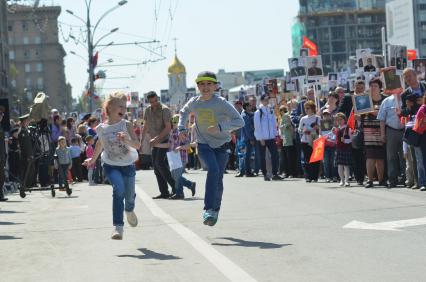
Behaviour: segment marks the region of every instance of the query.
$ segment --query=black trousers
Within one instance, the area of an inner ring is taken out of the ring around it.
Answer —
[[[82,166],[81,162],[80,157],[78,157],[72,159],[72,169],[71,169],[74,182],[75,181],[79,181],[80,183],[83,179],[82,172]]]
[[[154,147],[152,150],[152,163],[161,195],[169,195],[167,183],[172,187],[172,193],[175,194],[175,182],[171,174],[168,164],[167,157],[166,153],[168,152],[168,148],[160,148]]]
[[[38,179],[41,186],[42,187],[47,187],[50,183],[49,170],[48,165],[49,167],[49,157],[45,156],[44,156],[39,159],[37,169],[38,167]]]
[[[301,143],[301,147],[303,152],[305,164],[305,179],[310,180],[314,180],[314,181],[318,180],[319,174],[319,172],[320,162],[310,163],[309,162],[313,149],[308,143]]]
[[[366,169],[365,161],[364,152],[363,148],[357,149],[352,148],[353,168],[354,175],[357,182],[363,182],[365,177]]]
[[[272,174],[274,175],[278,175],[279,157],[277,147],[274,139],[268,139],[270,140],[265,140],[265,146],[261,145],[260,141],[257,141],[259,144],[261,159],[261,169],[264,176],[268,175],[267,174],[266,163],[266,149],[267,147],[271,155],[272,169]]]
[[[21,172],[21,181],[25,186],[25,187],[29,188],[33,187],[33,183],[35,171],[34,167],[35,162],[33,157],[32,156],[28,156],[22,155],[21,158],[22,169]]]
[[[283,171],[287,176],[291,175],[293,177],[297,177],[298,173],[297,170],[298,166],[297,155],[297,151],[296,146],[292,145],[294,146],[284,146],[282,147],[283,157],[283,162],[284,160],[283,167]]]

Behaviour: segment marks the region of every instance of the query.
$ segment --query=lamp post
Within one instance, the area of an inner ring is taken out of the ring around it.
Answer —
[[[74,14],[74,12],[70,10],[66,10],[67,13],[75,17],[81,21],[86,25],[87,31],[87,39],[88,61],[88,73],[89,77],[88,98],[88,108],[90,113],[94,112],[93,111],[93,103],[94,87],[95,69],[96,67],[93,59],[94,55],[94,51],[100,42],[105,38],[118,30],[118,28],[114,28],[104,35],[100,37],[97,41],[94,41],[94,36],[97,29],[101,21],[110,13],[121,6],[125,5],[129,1],[123,0],[118,2],[117,5],[108,10],[100,17],[92,29],[90,14],[92,0],[85,0],[86,8],[86,20]]]

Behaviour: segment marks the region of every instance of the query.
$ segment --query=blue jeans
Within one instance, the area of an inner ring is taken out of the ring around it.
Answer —
[[[104,164],[103,166],[106,176],[113,187],[113,226],[124,226],[123,218],[123,214],[124,210],[129,211],[129,212],[134,210],[136,193],[135,195],[135,179],[136,171],[134,165],[124,166],[115,166]]]
[[[67,184],[68,168],[70,164],[60,164],[58,167],[58,178],[59,186],[62,187],[67,187]]]
[[[207,210],[212,210],[219,211],[221,206],[222,196],[224,187],[223,186],[223,176],[229,156],[226,145],[218,148],[212,148],[206,144],[198,144],[198,150],[200,159],[202,159],[205,164],[207,168],[207,177],[205,190],[204,209]]]
[[[324,168],[324,175],[327,179],[331,179],[335,177],[337,177],[337,168],[334,163],[335,149],[334,147],[325,147],[324,154],[323,166]]]
[[[175,169],[171,171],[171,174],[175,182],[175,185],[176,195],[180,196],[184,196],[183,189],[183,187],[191,188],[192,184],[192,182],[183,177],[184,168],[182,166],[181,168]]]
[[[252,174],[251,164],[252,160],[252,155],[255,150],[256,144],[257,143],[253,144],[249,141],[246,141],[245,144],[246,145],[246,149],[244,161],[244,166],[242,171],[241,169],[241,173],[246,175],[248,174]],[[259,170],[259,166],[256,163],[256,156],[255,158],[255,172]]]
[[[417,169],[418,179],[418,185],[419,187],[426,186],[425,168],[424,166],[423,153],[421,148],[420,146],[418,147],[413,147],[414,149],[416,160]]]

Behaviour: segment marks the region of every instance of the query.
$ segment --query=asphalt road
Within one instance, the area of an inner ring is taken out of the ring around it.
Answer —
[[[198,183],[196,198],[191,198],[187,189],[185,201],[151,200],[158,192],[155,178],[152,170],[137,173],[137,193],[136,210],[140,223],[137,228],[125,227],[124,241],[111,241],[111,187],[105,185],[93,187],[83,184],[74,184],[72,197],[67,197],[64,192],[58,192],[56,198],[51,198],[50,192],[33,192],[23,199],[16,195],[9,196],[11,201],[0,204],[0,281],[186,281],[328,281],[426,281],[426,222],[421,221],[426,215],[426,193],[402,188],[389,190],[384,188],[366,189],[359,187],[341,188],[336,184],[317,183],[307,184],[301,180],[286,180],[278,182],[264,182],[262,178],[235,178],[233,173],[226,175],[224,199],[218,224],[214,227],[203,226],[201,218],[203,203],[205,172],[191,171],[186,177]],[[366,223],[379,223],[371,228],[358,223],[349,228],[342,228],[354,220]],[[385,230],[390,226],[399,226],[393,230]]]

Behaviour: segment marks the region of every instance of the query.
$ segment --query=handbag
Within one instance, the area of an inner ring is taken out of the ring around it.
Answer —
[[[421,139],[421,135],[415,131],[414,132],[413,128],[406,128],[404,132],[403,141],[407,143],[409,145],[417,147],[420,145]]]
[[[352,148],[357,149],[361,149],[363,147],[363,143],[364,139],[363,132],[361,130],[357,130],[353,132],[352,137]]]

